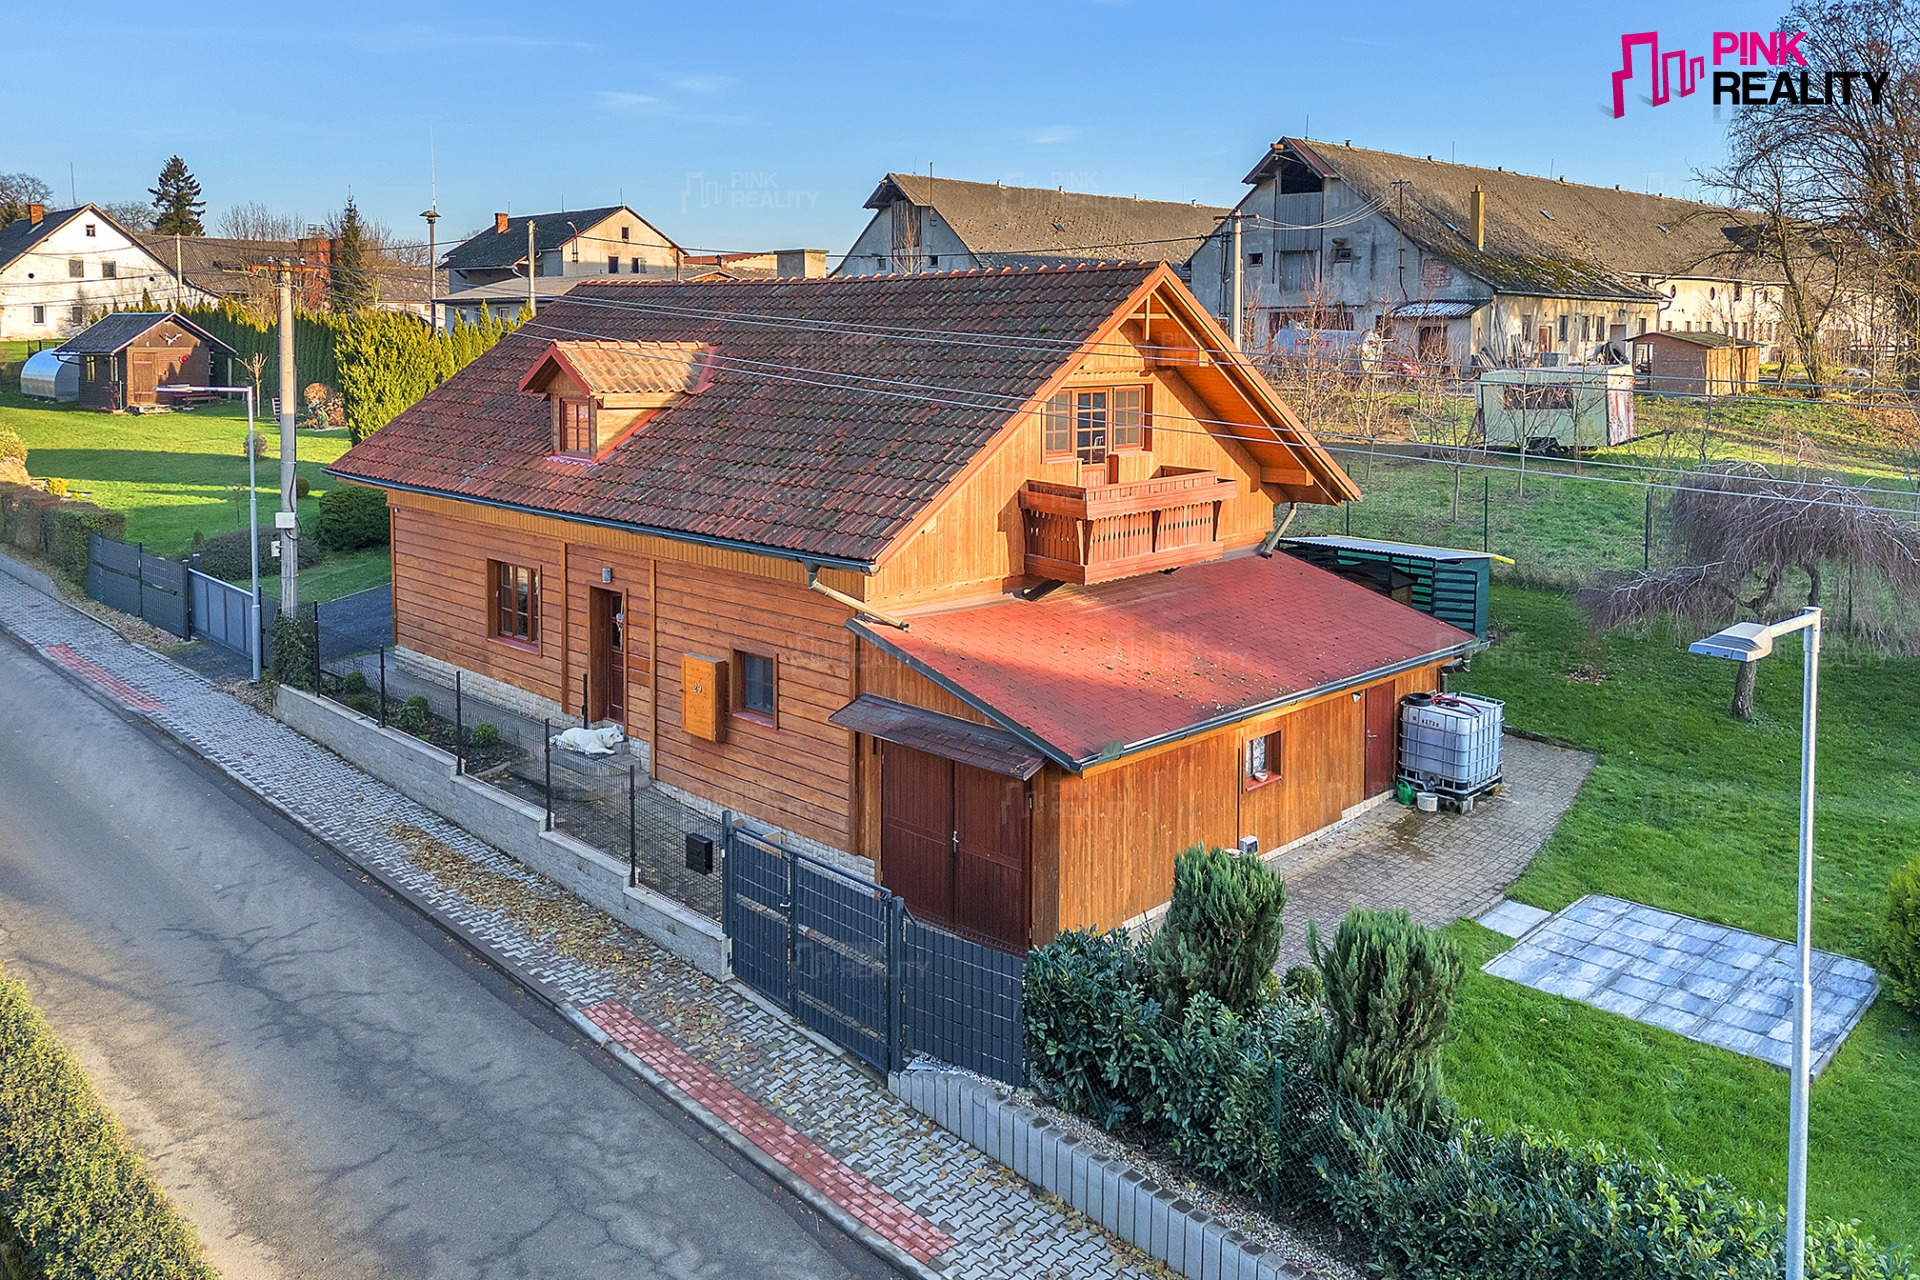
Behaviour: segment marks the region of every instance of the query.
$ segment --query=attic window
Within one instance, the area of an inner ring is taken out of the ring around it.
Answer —
[[[1451,231],[1452,231],[1459,235],[1459,230],[1456,225],[1449,221],[1445,221],[1443,224]]]
[[[1666,225],[1657,225],[1657,229],[1663,234],[1671,234],[1670,230]]]
[[[1549,220],[1554,220],[1554,215],[1543,209],[1539,211],[1541,216]]]
[[[1054,230],[1063,232],[1064,228],[1062,224],[1057,222],[1052,222],[1052,226]]]
[[[555,400],[559,451],[566,455],[591,457],[597,449],[591,401],[581,398],[559,398]]]
[[[85,224],[84,232],[86,237],[96,237],[96,224],[90,223]]]
[[[1336,238],[1333,242],[1332,260],[1336,263],[1351,263],[1356,259],[1350,240]]]
[[[620,230],[621,241],[627,241],[630,239],[630,228],[626,226],[622,226]]]

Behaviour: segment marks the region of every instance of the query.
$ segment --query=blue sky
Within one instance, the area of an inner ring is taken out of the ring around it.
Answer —
[[[420,232],[435,169],[442,239],[483,226],[495,209],[524,213],[626,202],[690,249],[846,248],[870,215],[861,206],[886,170],[927,170],[941,176],[1229,204],[1269,141],[1308,130],[1324,139],[1676,194],[1693,191],[1689,175],[1720,160],[1723,125],[1703,94],[1611,118],[1609,77],[1623,32],[1659,29],[1664,47],[1704,53],[1712,29],[1771,27],[1772,6],[1319,4],[980,3],[842,4],[494,4],[203,4],[172,10],[102,0],[79,33],[65,5],[21,6],[9,19],[15,49],[67,50],[33,61],[41,107],[0,152],[0,170],[28,169],[49,181],[65,204],[71,163],[80,200],[141,199],[169,153],[181,153],[202,182],[211,214],[249,199],[318,222],[353,192],[362,210],[402,232]]]

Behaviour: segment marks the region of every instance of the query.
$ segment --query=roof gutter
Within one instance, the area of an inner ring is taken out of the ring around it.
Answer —
[[[736,551],[789,561],[809,567],[828,567],[871,575],[877,571],[877,563],[789,550],[750,542],[695,534],[652,526],[572,514],[523,504],[466,495],[424,486],[377,480],[327,466],[322,468],[324,473],[333,477],[379,488],[426,495],[571,523],[641,534],[669,541]]]

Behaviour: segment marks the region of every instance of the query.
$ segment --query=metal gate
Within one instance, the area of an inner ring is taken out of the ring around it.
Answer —
[[[174,561],[144,553],[143,545],[129,545],[89,533],[84,585],[87,596],[120,611],[140,618],[185,639],[189,634],[188,606],[184,566]]]
[[[897,1070],[911,1053],[922,1053],[1010,1083],[1023,1083],[1021,1004],[1023,958],[913,919],[898,895],[728,822],[723,833],[723,929],[730,940],[733,974],[880,1071]]]
[[[255,614],[254,598],[249,590],[210,576],[195,569],[186,569],[191,609],[192,635],[244,654],[252,654],[250,627]]]

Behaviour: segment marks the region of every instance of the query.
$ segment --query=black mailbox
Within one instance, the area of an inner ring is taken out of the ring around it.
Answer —
[[[713,869],[714,855],[714,844],[712,838],[690,833],[685,836],[685,861],[687,869],[703,874],[711,874]]]

